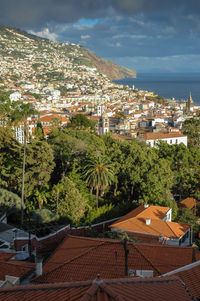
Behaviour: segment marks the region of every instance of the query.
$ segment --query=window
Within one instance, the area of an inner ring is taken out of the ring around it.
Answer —
[[[172,139],[170,139],[170,144],[172,144]]]

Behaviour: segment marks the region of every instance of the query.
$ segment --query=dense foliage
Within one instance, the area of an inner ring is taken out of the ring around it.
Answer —
[[[26,149],[26,160],[24,184],[24,197],[26,210],[36,214],[40,220],[54,220],[60,218],[67,220],[76,225],[90,224],[97,221],[121,216],[138,205],[144,203],[154,204],[173,207],[174,219],[177,213],[176,201],[192,196],[200,201],[200,150],[192,145],[189,149],[183,145],[169,145],[161,142],[156,148],[152,148],[136,140],[128,141],[115,140],[109,133],[100,137],[95,134],[93,127],[78,116],[72,119],[72,125],[64,129],[57,127],[53,127],[47,141],[40,132],[34,139],[30,139]],[[0,187],[21,196],[23,158],[24,150],[23,146],[17,142],[10,126],[0,127]],[[191,220],[191,216],[187,213],[184,220]],[[180,221],[183,214],[179,212],[178,217]]]

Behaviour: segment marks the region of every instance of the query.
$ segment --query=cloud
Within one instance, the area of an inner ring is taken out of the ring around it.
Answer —
[[[50,32],[48,28],[44,28],[42,31],[36,32],[32,30],[28,30],[29,33],[32,34],[36,35],[43,38],[46,38],[52,41],[57,41],[58,37],[58,35],[56,33]]]
[[[151,57],[153,61],[158,64],[162,61],[154,58],[162,57],[169,57],[179,55],[198,55],[200,52],[199,48],[200,42],[200,0],[169,0],[165,1],[157,0],[0,0],[0,19],[2,24],[13,26],[26,30],[42,37],[48,38],[54,41],[69,41],[74,43],[86,45],[99,56],[115,60],[120,57],[124,58],[124,62],[128,60],[132,62],[131,57]],[[143,61],[139,59],[141,66]],[[138,66],[137,60],[135,63]]]
[[[138,35],[124,34],[118,34],[120,35],[116,35],[111,38],[116,39],[145,39],[149,38],[148,36],[144,35]]]
[[[81,35],[81,39],[83,40],[91,38],[90,37],[90,35]]]
[[[81,19],[95,19],[104,17],[114,15],[119,19],[121,19],[123,15],[132,16],[134,21],[134,16],[140,13],[150,13],[161,12],[169,14],[180,15],[190,14],[191,15],[200,13],[200,0],[170,0],[166,1],[154,0],[149,1],[145,0],[93,0],[41,0],[1,0],[0,11],[1,22],[12,25],[21,26],[44,26],[47,22],[64,23],[69,23],[76,22]]]
[[[200,54],[196,55],[176,55],[161,57],[149,57],[145,56],[129,57],[121,57],[115,58],[115,62],[120,65],[121,65],[137,70],[137,72],[153,72],[151,71],[158,72],[177,72],[177,71],[185,73],[186,69],[186,66],[189,66],[191,72],[199,72],[200,66]]]

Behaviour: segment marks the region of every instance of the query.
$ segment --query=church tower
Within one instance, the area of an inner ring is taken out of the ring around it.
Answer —
[[[194,102],[192,98],[191,92],[190,91],[190,95],[187,102],[186,107],[186,111],[188,114],[191,110],[192,112],[194,107]]]
[[[102,135],[108,132],[109,132],[109,118],[107,113],[105,111],[100,118],[99,123],[99,134]]]

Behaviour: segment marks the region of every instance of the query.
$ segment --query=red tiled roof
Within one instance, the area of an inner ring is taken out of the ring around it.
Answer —
[[[11,258],[15,255],[13,254],[0,251],[0,280],[5,280],[5,277],[6,275],[18,277],[19,277],[21,281],[23,279],[32,271],[34,270],[35,264],[27,262],[25,262],[17,260],[11,260]]]
[[[188,197],[188,198],[185,199],[179,202],[178,205],[180,207],[182,207],[190,209],[194,208],[197,203],[197,200],[193,198]]]
[[[193,299],[182,284],[179,278],[175,277],[166,277],[164,278],[151,278],[143,279],[131,278],[103,280],[79,282],[74,282],[54,284],[37,285],[29,286],[24,286],[0,289],[0,300],[5,301],[37,300],[38,301],[46,300],[51,301],[57,300],[58,301],[79,301],[77,300],[86,301],[127,301],[131,300],[136,301],[140,300],[157,301],[188,301]]]
[[[170,208],[169,207],[151,206],[151,205],[147,208],[144,207],[144,205],[141,205],[108,227],[115,229],[120,229],[120,230],[153,235],[159,236],[161,235],[168,238],[179,238],[191,227],[188,225],[184,225],[174,222],[170,222],[163,220]],[[150,224],[146,224],[146,219],[150,219]]]
[[[141,205],[136,208],[132,210],[132,211],[125,215],[114,223],[111,225],[117,224],[123,221],[136,217],[147,218],[162,219],[166,216],[167,212],[171,209],[169,207],[155,206],[150,205],[146,208],[145,209],[145,205]]]
[[[43,270],[43,275],[33,279],[33,282],[47,283],[62,282],[73,280],[79,281],[82,280],[90,280],[95,278],[97,274],[100,274],[102,278],[116,278],[124,276],[124,252],[123,241],[104,239],[97,239],[69,236],[56,250],[44,265]],[[193,248],[189,247],[186,248],[161,245],[149,245],[129,242],[128,245],[129,252],[128,259],[128,265],[129,269],[138,270],[150,270],[154,272],[154,276],[162,274],[187,264],[192,263],[194,259],[195,261]]]
[[[200,299],[200,261],[198,261],[194,263],[179,269],[179,270],[172,271],[170,274],[174,276],[174,275],[179,277],[185,284],[189,290],[193,297]]]
[[[147,132],[142,135],[141,134],[141,139],[144,140],[152,140],[167,139],[172,138],[185,137],[187,136],[177,132]]]

